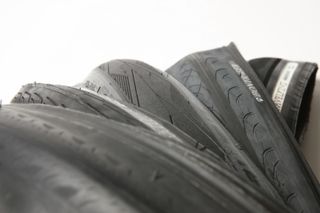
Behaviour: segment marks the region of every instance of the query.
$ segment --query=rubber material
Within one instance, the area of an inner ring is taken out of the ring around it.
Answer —
[[[24,86],[12,101],[14,103],[30,103],[34,102],[33,97],[36,93],[36,97],[46,97],[52,100],[44,104],[57,105],[63,105],[64,107],[78,110],[86,112],[91,112],[91,108],[96,109],[92,112],[97,112],[107,118],[126,123],[125,120],[130,120],[129,124],[139,123],[139,120],[144,122],[146,126],[150,129],[165,137],[181,141],[182,143],[186,143],[204,152],[202,156],[212,160],[218,161],[231,169],[243,178],[248,182],[262,188],[266,192],[279,201],[279,195],[262,173],[246,156],[238,147],[241,147],[223,127],[219,126],[219,122],[215,120],[211,113],[202,107],[195,98],[191,96],[189,100],[190,106],[198,110],[193,114],[202,116],[202,122],[198,122],[209,135],[216,135],[215,140],[223,151],[219,156],[212,151],[210,144],[205,146],[193,140],[184,134],[172,125],[167,122],[153,116],[149,113],[140,108],[133,107],[132,105],[130,109],[124,105],[120,107],[116,106],[116,101],[104,96],[99,97],[86,91],[80,90],[65,86],[41,84],[29,84]],[[153,119],[151,122],[145,119],[140,118],[146,114]],[[182,87],[182,91],[189,95],[187,90]],[[118,119],[118,117],[126,117],[126,119]],[[178,83],[173,78],[169,78],[174,82]],[[160,123],[155,127],[155,121]],[[130,112],[135,117],[128,115]],[[177,139],[175,135],[182,140]],[[135,113],[131,112],[135,109]],[[165,127],[167,131],[163,130]]]
[[[257,75],[266,87],[274,102],[280,101],[283,102],[282,108],[278,107],[279,110],[284,117],[288,125],[299,142],[303,142],[303,136],[308,122],[311,100],[318,68],[317,64],[306,62],[298,62],[275,58],[257,58],[249,61],[250,64],[255,71]],[[290,64],[295,65],[294,69],[286,69]],[[275,91],[277,85],[279,85],[278,90]]]
[[[276,109],[263,85],[247,62],[241,56],[234,44],[230,44],[229,46],[212,50],[195,53],[184,58],[166,71],[171,74],[191,91],[206,105],[210,99],[208,108],[212,107],[224,118],[225,124],[232,131],[242,125],[241,131],[245,131],[250,143],[255,151],[258,162],[264,170],[266,175],[278,190],[284,201],[297,212],[320,212],[319,199],[319,186],[313,174],[304,159],[290,130]],[[195,92],[197,86],[203,85],[207,88],[206,92]]]
[[[213,208],[217,212],[290,212],[271,200],[265,198],[253,188],[238,180],[236,176],[212,162],[207,162],[187,146],[160,137],[151,131],[111,121],[108,122],[103,118],[85,113],[44,105],[20,105],[5,105],[0,111],[0,135],[1,183],[0,198],[8,194],[7,188],[16,190],[14,195],[0,200],[0,206],[8,212],[18,212],[22,209],[15,209],[16,203],[26,199],[22,207],[27,212],[33,212],[43,205],[47,212],[107,212],[133,212],[137,210],[141,212],[212,212]],[[36,194],[32,193],[29,187],[24,187],[25,193],[19,194],[20,185],[35,186]]]
[[[131,60],[115,60],[101,65],[91,73],[90,79],[94,79],[97,70],[100,72],[99,77],[103,76],[107,78],[113,77],[121,90],[119,91],[128,97],[122,101],[129,101],[137,106],[157,115],[170,122],[202,144],[203,148],[207,148],[218,155],[241,177],[245,179],[250,183],[260,187],[273,198],[280,200],[278,194],[259,168],[254,164],[248,156],[242,144],[235,140],[220,122],[219,117],[212,114],[180,83],[170,76],[157,70],[149,65],[139,61]],[[242,133],[236,137],[241,139],[241,135],[246,136]],[[127,82],[125,84],[123,78]],[[96,87],[100,87],[99,83]]]
[[[125,105],[112,98],[106,96],[102,96],[89,90],[82,90],[71,87],[59,85],[55,85],[36,83],[38,84],[30,84],[24,85],[13,99],[11,103],[28,104],[32,104],[36,103],[62,107],[93,114],[99,115],[105,118],[151,130],[162,136],[187,144],[200,150],[207,153],[210,157],[215,159],[216,162],[218,160],[222,163],[224,163],[221,158],[211,151],[197,142],[192,138],[168,122],[142,109],[129,104]]]

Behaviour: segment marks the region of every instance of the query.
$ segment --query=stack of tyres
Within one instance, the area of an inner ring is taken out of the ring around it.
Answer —
[[[302,212],[307,213],[320,212],[320,203],[318,183],[300,152],[296,139],[302,142],[317,65],[305,62],[295,62],[274,58],[260,58],[246,62],[233,43],[226,47],[190,54],[164,72],[138,60],[115,60],[102,64],[95,69],[80,83],[73,87],[38,83],[28,84],[22,87],[9,105],[2,106],[0,110],[0,212],[16,213],[21,212],[169,212]]]

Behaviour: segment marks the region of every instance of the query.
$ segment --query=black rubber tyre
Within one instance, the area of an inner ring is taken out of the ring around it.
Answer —
[[[31,104],[37,103],[63,107],[97,115],[120,122],[153,130],[159,134],[170,138],[179,140],[177,136],[190,142],[190,138],[185,134],[165,121],[131,105],[125,105],[114,99],[107,96],[100,96],[96,93],[94,93],[90,90],[85,91],[66,86],[36,83],[37,84],[30,84],[24,85],[10,103]],[[192,145],[196,144],[192,141]]]
[[[191,96],[189,100],[190,107],[195,106],[194,109],[198,109],[195,114],[201,115],[203,122],[197,122],[204,130],[206,134],[215,136],[215,140],[218,146],[221,146],[222,153],[216,154],[212,151],[210,144],[205,146],[189,137],[171,124],[163,120],[152,115],[141,108],[137,108],[132,105],[130,107],[123,105],[114,100],[104,96],[99,97],[98,94],[92,94],[87,91],[77,89],[65,86],[42,84],[30,84],[23,86],[17,95],[12,101],[14,103],[36,103],[35,98],[42,97],[37,103],[62,106],[66,108],[79,110],[84,112],[95,113],[104,117],[125,123],[129,121],[128,123],[133,125],[138,124],[137,126],[152,130],[163,136],[180,141],[182,143],[186,143],[204,152],[203,155],[210,160],[218,161],[231,169],[247,181],[247,182],[262,188],[266,192],[279,201],[279,195],[262,173],[238,147],[241,147],[223,127],[219,126],[219,122],[215,120],[211,113],[202,107],[195,98]],[[191,93],[183,88],[181,89],[188,94]],[[51,101],[44,102],[45,98]],[[145,125],[140,124],[141,120]],[[176,81],[172,77],[171,80]]]
[[[191,91],[209,108],[213,106],[216,110],[214,112],[218,111],[223,119],[232,131],[242,125],[241,131],[245,132],[255,152],[259,163],[286,203],[297,212],[320,212],[318,183],[304,159],[290,130],[276,109],[263,85],[258,78],[252,69],[239,53],[234,44],[232,44],[227,47],[201,52],[195,53],[184,58],[166,71],[171,74],[182,83]],[[194,89],[202,85],[206,86],[206,90],[200,91]]]
[[[273,101],[276,105],[277,109],[280,111],[299,143],[303,142],[303,137],[308,121],[311,101],[316,77],[316,73],[318,69],[317,64],[305,62],[290,61],[277,58],[259,58],[248,61],[250,64],[257,74],[257,75],[266,87],[268,92],[271,96]]]
[[[0,111],[0,163],[0,207],[9,213],[14,212],[45,212],[183,212],[248,212],[287,212],[289,211],[261,194],[253,187],[242,182],[235,176],[219,165],[205,160],[192,148],[159,136],[151,131],[104,119],[100,117],[81,112],[43,105],[20,105],[4,105]]]
[[[62,107],[88,113],[99,115],[105,118],[151,130],[164,137],[166,137],[191,146],[205,153],[204,155],[213,161],[220,161],[221,164],[227,165],[220,156],[217,155],[199,143],[179,129],[170,123],[142,109],[130,104],[126,105],[123,104],[114,99],[107,96],[102,96],[90,90],[78,89],[66,86],[36,83],[38,84],[28,84],[23,86],[11,102],[19,104],[32,104],[36,103]]]
[[[206,145],[212,146],[216,145],[214,139],[210,137],[201,124],[203,121],[199,114],[194,112],[194,108],[190,107],[190,99],[193,99],[193,105],[197,104],[193,96],[189,93],[185,95],[182,95],[183,86],[179,86],[179,82],[173,82],[177,85],[173,85],[169,80],[174,80],[164,73],[149,65],[139,61],[133,60],[114,60],[101,65],[93,71],[82,84],[78,84],[77,87],[91,89],[85,85],[94,85],[94,88],[103,88],[103,85],[99,84],[105,82],[100,80],[103,78],[113,80],[116,82],[115,89],[118,95],[124,97],[121,101],[131,103],[152,113],[175,125],[198,141],[200,141]],[[96,93],[105,94],[103,90],[101,89]],[[219,148],[215,147],[212,148],[217,152],[219,152]],[[238,137],[246,137],[242,134],[239,134]],[[198,105],[201,107],[200,102]]]
[[[131,60],[115,60],[101,65],[89,75],[89,80],[94,80],[98,71],[97,79],[103,77],[108,78],[113,77],[118,84],[121,92],[128,97],[122,101],[128,101],[170,122],[177,127],[188,134],[204,146],[219,156],[243,178],[252,184],[260,187],[271,196],[279,200],[279,195],[262,172],[251,160],[247,155],[248,152],[244,151],[242,144],[235,140],[221,123],[218,117],[209,112],[183,85],[170,76],[157,70],[149,65],[139,61]],[[244,137],[241,141],[248,141],[242,131],[238,138]],[[96,87],[102,87],[102,85],[97,84]],[[254,150],[250,150],[252,155]]]

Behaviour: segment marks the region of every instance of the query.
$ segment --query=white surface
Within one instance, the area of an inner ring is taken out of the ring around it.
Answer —
[[[313,96],[313,99],[311,105],[311,110],[309,123],[304,142],[302,145],[302,149],[305,156],[310,165],[318,179],[319,181],[320,179],[320,113],[319,115],[320,107],[320,70],[317,74],[317,80]]]
[[[187,54],[196,51],[214,48],[227,44],[231,41],[235,41],[240,50],[247,59],[264,56],[280,57],[295,60],[302,60],[320,62],[319,54],[320,46],[320,29],[319,0],[282,0],[271,0],[265,1],[249,0],[157,0],[117,0],[111,1],[97,0],[0,0],[0,98],[7,104],[23,83],[37,82],[73,85],[83,79],[89,71],[101,63],[117,58],[130,58],[142,60],[160,69],[165,69]],[[320,91],[318,83],[313,104],[313,110],[306,142],[304,146],[313,167],[319,168],[320,158],[319,108],[319,95]],[[320,171],[315,170],[319,178]]]

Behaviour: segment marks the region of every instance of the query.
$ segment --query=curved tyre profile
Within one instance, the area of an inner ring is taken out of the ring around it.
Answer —
[[[63,107],[97,115],[120,122],[132,125],[154,130],[161,134],[165,135],[165,136],[177,139],[176,136],[159,123],[148,116],[147,116],[145,112],[141,112],[132,106],[127,106],[112,98],[104,96],[100,96],[91,92],[77,89],[68,86],[56,85],[38,83],[36,84],[30,84],[24,85],[12,100],[11,103],[30,104],[43,104]],[[179,132],[174,132],[180,136],[178,137],[184,137],[179,130]]]
[[[218,212],[287,212],[290,211],[263,195],[253,187],[240,180],[218,164],[204,160],[195,150],[176,142],[159,136],[151,131],[113,121],[105,122],[105,119],[91,114],[44,105],[5,105],[0,111],[0,172],[0,208],[10,213],[18,212],[22,209],[26,212],[171,212]]]
[[[314,86],[316,77],[316,73],[318,69],[317,64],[306,62],[302,62],[290,61],[278,58],[259,58],[248,61],[249,63],[265,86],[277,108],[284,117],[288,125],[299,142],[303,142],[303,134],[308,121],[311,101]]]
[[[223,163],[222,159],[214,153],[202,146],[192,138],[168,122],[142,109],[130,104],[126,105],[114,99],[107,96],[101,96],[97,93],[93,92],[90,90],[78,89],[66,86],[37,83],[38,84],[28,84],[23,86],[10,103],[23,104],[42,104],[62,107],[67,109],[71,109],[87,113],[98,115],[108,119],[151,130],[162,136],[187,144],[200,150],[206,153],[206,157],[210,157]]]
[[[244,144],[240,143],[232,137],[225,127],[221,124],[219,115],[214,115],[207,110],[183,85],[169,75],[163,73],[147,64],[139,61],[131,60],[115,60],[101,65],[89,75],[89,80],[94,80],[96,75],[100,78],[104,75],[105,78],[113,78],[118,84],[118,91],[127,97],[123,102],[129,102],[154,114],[168,121],[192,137],[197,141],[196,147],[202,147],[199,149],[209,149],[223,160],[238,174],[250,183],[260,187],[271,196],[279,200],[279,195],[260,170],[247,155],[243,148]],[[242,131],[241,134],[237,135],[237,139],[245,136]],[[97,84],[96,87],[102,87],[102,85]],[[244,142],[248,139],[242,139]]]
[[[184,58],[167,70],[167,72],[172,75],[183,84],[201,100],[203,104],[216,109],[213,113],[218,111],[229,128],[232,133],[241,125],[241,131],[245,132],[253,149],[254,149],[260,166],[264,169],[266,175],[278,190],[284,201],[297,212],[316,212],[320,211],[319,193],[318,183],[303,157],[291,132],[275,108],[264,87],[252,69],[242,57],[234,45],[232,44],[226,47],[195,53]],[[207,89],[204,91],[195,89],[203,86]],[[210,99],[210,105],[207,104]]]
[[[222,146],[224,152],[222,157],[213,152],[209,144],[208,148],[189,137],[173,125],[140,108],[135,107],[134,105],[128,106],[123,105],[113,99],[103,96],[98,96],[98,94],[93,94],[88,91],[81,90],[70,87],[58,85],[38,84],[30,84],[23,86],[11,103],[20,103],[24,104],[31,103],[36,103],[47,104],[57,106],[62,106],[65,108],[75,109],[84,112],[100,115],[106,118],[141,127],[152,130],[160,135],[185,143],[194,147],[203,152],[203,157],[219,162],[230,168],[250,183],[260,187],[274,198],[278,199],[279,195],[274,188],[264,176],[258,167],[256,167],[246,155],[236,148],[240,146],[224,128],[219,126],[219,122],[215,120],[211,113],[202,107],[195,98],[191,96],[189,100],[190,106],[198,109],[197,113],[202,116],[204,122],[207,126],[202,125],[205,132],[211,129],[212,132],[215,132],[216,138]],[[185,89],[186,94],[190,93]],[[201,106],[196,108],[196,105]],[[206,134],[213,134],[209,132]],[[197,122],[200,124],[203,122]]]

